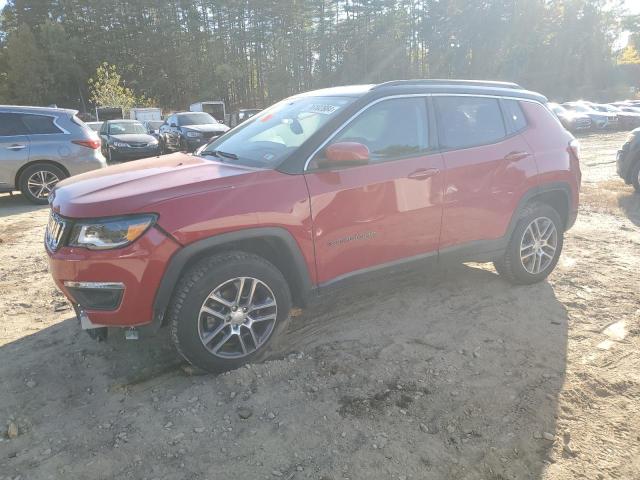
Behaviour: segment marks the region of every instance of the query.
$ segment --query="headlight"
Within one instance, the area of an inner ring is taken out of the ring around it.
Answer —
[[[115,141],[111,144],[115,147],[124,148],[130,147],[129,146],[127,143]]]
[[[154,138],[150,141],[149,141],[148,145],[154,145],[158,144],[158,140]]]
[[[186,135],[189,137],[200,137],[201,135],[201,133],[200,132],[196,132],[191,131],[186,133]]]
[[[133,242],[145,233],[149,227],[155,223],[157,216],[152,214],[147,214],[143,215],[139,215],[90,221],[85,222],[81,221],[77,222],[73,227],[69,241],[69,246],[82,247],[94,250],[98,250],[111,249],[125,246]]]

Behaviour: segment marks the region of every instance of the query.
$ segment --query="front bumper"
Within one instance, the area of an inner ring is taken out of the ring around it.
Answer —
[[[63,247],[55,252],[48,251],[50,271],[57,286],[74,305],[79,306],[86,314],[91,323],[103,326],[132,327],[151,324],[153,317],[153,308],[156,292],[171,256],[180,248],[179,244],[155,228],[150,228],[143,236],[127,247],[109,250],[92,250],[74,247]],[[95,303],[90,309],[86,304],[96,300],[87,289],[79,296],[77,288],[88,285],[82,282],[91,282],[89,286],[102,282],[123,285],[115,308],[105,309],[103,304],[97,308]]]

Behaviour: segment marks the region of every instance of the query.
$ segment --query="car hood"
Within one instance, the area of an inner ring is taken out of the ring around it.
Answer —
[[[122,215],[140,212],[153,212],[154,204],[175,198],[220,189],[233,188],[252,181],[255,175],[264,170],[221,163],[182,153],[177,153],[157,158],[150,158],[112,166],[68,178],[57,185],[50,200],[53,211],[65,217],[76,218],[90,218]]]
[[[204,133],[217,132],[225,132],[230,129],[226,125],[218,123],[219,124],[212,124],[190,125],[186,125],[182,127],[185,130],[195,131]]]

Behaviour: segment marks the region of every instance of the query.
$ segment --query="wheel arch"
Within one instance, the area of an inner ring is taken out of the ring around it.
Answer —
[[[569,184],[565,182],[555,182],[550,184],[537,186],[526,192],[521,199],[509,225],[507,238],[509,239],[518,222],[521,213],[526,206],[535,202],[543,203],[550,206],[556,210],[560,216],[564,224],[564,231],[568,230],[572,225],[570,213],[571,197],[571,188]]]
[[[67,177],[69,177],[70,173],[66,167],[60,163],[52,160],[34,160],[28,162],[20,167],[15,176],[15,186],[18,190],[20,186],[20,178],[25,170],[30,167],[36,165],[41,164],[50,165],[60,169],[64,172]]]
[[[313,287],[309,270],[297,242],[286,229],[278,227],[263,227],[242,230],[214,236],[197,241],[184,247],[174,254],[168,264],[155,296],[153,308],[153,324],[157,328],[163,325],[165,314],[179,279],[186,270],[203,258],[227,251],[241,251],[258,255],[266,259],[282,272],[290,287],[294,306],[305,306],[309,295]]]

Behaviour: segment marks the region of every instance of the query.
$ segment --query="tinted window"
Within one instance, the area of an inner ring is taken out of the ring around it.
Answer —
[[[52,134],[63,133],[54,123],[54,117],[42,115],[25,114],[21,116],[23,122],[27,127],[31,134]]]
[[[0,113],[0,136],[27,135],[28,131],[25,126],[20,119],[20,115],[16,114],[8,113]]]
[[[446,148],[462,148],[493,143],[498,141],[506,136],[506,131],[498,100],[490,98],[460,96],[460,97],[434,97],[439,114],[439,130],[441,145]]]
[[[382,162],[417,154],[428,150],[428,129],[426,123],[427,116],[425,98],[417,97],[386,100],[372,106],[361,114],[333,139],[332,143],[343,142],[357,142],[366,145],[370,152],[370,163]]]
[[[181,126],[195,125],[210,124],[218,123],[212,116],[207,113],[198,113],[178,115],[178,125]]]
[[[510,124],[510,130],[513,132],[517,132],[523,130],[527,126],[527,122],[519,102],[515,100],[504,100],[503,103],[505,116],[507,120]]]

